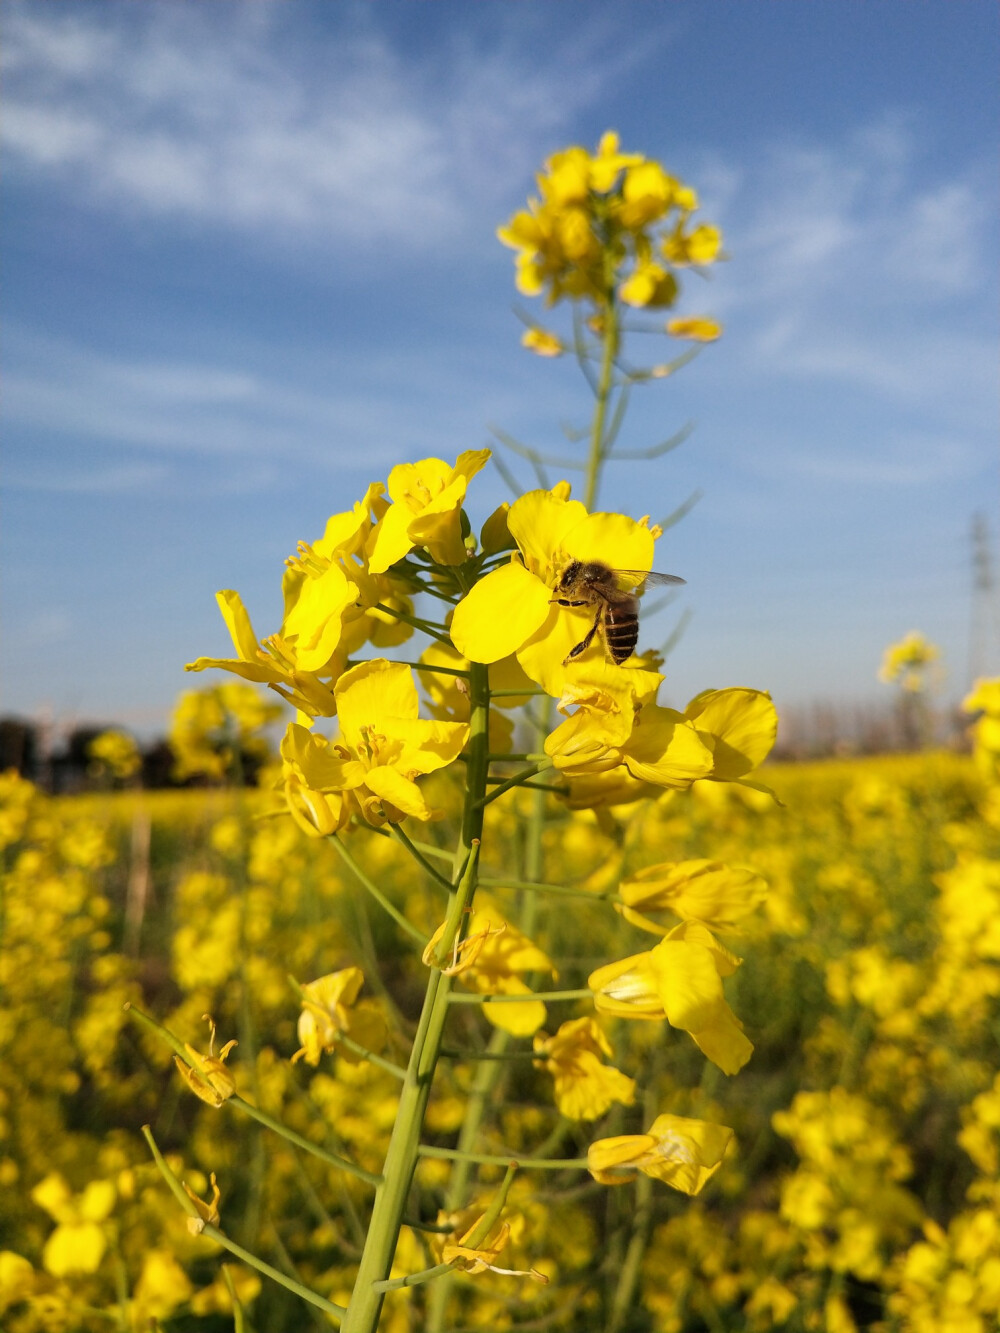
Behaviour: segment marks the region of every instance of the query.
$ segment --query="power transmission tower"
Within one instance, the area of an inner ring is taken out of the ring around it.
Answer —
[[[1000,611],[993,572],[990,534],[986,513],[978,512],[973,515],[971,528],[973,581],[972,588],[969,649],[969,683],[980,677],[992,673],[1000,667]]]

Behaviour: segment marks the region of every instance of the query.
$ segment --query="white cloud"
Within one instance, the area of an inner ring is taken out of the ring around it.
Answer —
[[[554,135],[610,76],[608,65],[571,61],[557,85],[552,74],[518,50],[463,41],[459,59],[438,51],[432,64],[398,58],[387,40],[350,22],[351,9],[310,48],[284,27],[283,6],[129,5],[78,13],[15,5],[7,17],[5,124],[9,170],[30,172],[78,189],[86,199],[201,224],[268,230],[279,244],[281,228],[372,248],[388,241],[411,248],[439,244],[481,209],[492,210],[522,182]],[[288,41],[301,42],[290,58]]]
[[[61,450],[74,449],[86,461],[51,474],[13,441],[8,448],[7,485],[21,489],[84,491],[144,490],[175,480],[174,469],[181,459],[211,461],[211,489],[267,490],[284,471],[303,465],[307,470],[387,465],[398,460],[399,440],[415,455],[441,452],[443,439],[467,440],[484,434],[483,407],[495,393],[485,381],[480,392],[472,387],[491,365],[477,362],[460,368],[430,364],[420,352],[371,356],[362,348],[352,362],[342,353],[335,378],[306,371],[292,383],[286,374],[287,362],[271,372],[237,365],[197,363],[98,351],[63,338],[44,337],[13,325],[6,333],[7,370],[4,381],[4,415],[11,441],[45,439]],[[99,463],[93,446],[140,450],[162,458],[141,463]],[[459,374],[464,393],[454,392]]]
[[[808,443],[793,449],[784,449],[768,458],[767,470],[776,475],[796,475],[810,477],[820,482],[831,482],[849,485],[920,486],[951,481],[956,478],[975,475],[978,462],[975,452],[968,444],[954,438],[915,431],[905,432],[897,430],[886,433],[873,431],[869,438],[860,442],[854,439],[834,450],[827,448],[820,451]]]
[[[709,174],[734,221],[726,236],[734,260],[718,273],[714,307],[741,326],[740,369],[757,380],[792,379],[873,393],[884,400],[943,413],[936,419],[979,429],[994,420],[996,334],[993,307],[997,255],[991,221],[995,190],[983,163],[968,155],[930,171],[921,127],[896,114],[827,144],[777,144],[737,170],[716,166]]]
[[[164,465],[155,463],[141,463],[75,469],[66,467],[22,470],[7,468],[6,487],[11,491],[37,491],[62,494],[99,495],[146,492],[158,485],[162,486],[168,475],[168,470]]]

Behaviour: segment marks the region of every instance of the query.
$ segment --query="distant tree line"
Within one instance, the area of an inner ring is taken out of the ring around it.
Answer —
[[[76,726],[57,742],[50,744],[47,727],[26,719],[13,716],[0,717],[0,771],[14,769],[43,789],[53,794],[70,794],[107,787],[107,779],[96,770],[90,751],[91,743],[109,728],[91,724]],[[138,747],[142,766],[128,784],[149,789],[193,787],[211,785],[201,774],[180,778],[175,776],[176,757],[170,743],[160,736]],[[261,755],[248,753],[243,756],[242,772],[248,785],[253,785],[261,766]]]

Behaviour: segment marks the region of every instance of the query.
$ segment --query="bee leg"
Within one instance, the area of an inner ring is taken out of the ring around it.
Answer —
[[[586,635],[570,652],[564,660],[564,665],[568,663],[583,653],[588,648],[594,637],[601,622],[605,609],[601,607],[590,630]]]
[[[565,598],[552,598],[549,603],[567,607],[577,607],[592,604],[584,600],[572,600]]]

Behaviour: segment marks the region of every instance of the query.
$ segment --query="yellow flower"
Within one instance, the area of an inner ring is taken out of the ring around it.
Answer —
[[[31,1198],[59,1224],[46,1241],[42,1255],[42,1263],[46,1270],[57,1278],[76,1273],[94,1273],[99,1267],[107,1247],[106,1230],[100,1225],[110,1214],[116,1202],[116,1189],[109,1180],[91,1181],[81,1194],[74,1196],[60,1173],[52,1172],[31,1191]]]
[[[30,1261],[14,1251],[0,1249],[0,1314],[30,1297],[35,1287],[35,1272]]]
[[[678,284],[673,274],[659,264],[650,261],[640,265],[622,286],[620,292],[620,299],[627,305],[643,308],[647,307],[662,308],[673,305],[678,295]]]
[[[660,530],[620,514],[588,512],[582,502],[570,500],[568,483],[561,483],[550,491],[536,490],[523,495],[509,508],[507,526],[519,549],[508,564],[485,575],[456,607],[451,626],[452,639],[460,654],[472,661],[493,664],[513,653],[528,676],[557,698],[567,685],[604,660],[605,648],[598,635],[585,652],[567,664],[566,657],[586,636],[594,622],[595,608],[559,606],[554,599],[560,577],[571,560],[594,561],[636,572],[636,583],[652,566],[654,542]]]
[[[603,1063],[602,1056],[612,1056],[612,1047],[595,1020],[589,1016],[563,1023],[553,1037],[538,1032],[534,1038],[534,1051],[543,1058],[535,1061],[536,1066],[546,1069],[554,1079],[556,1104],[561,1114],[571,1119],[595,1119],[604,1114],[613,1102],[632,1105],[635,1095],[635,1082],[615,1068]]]
[[[622,1184],[633,1178],[640,1171],[689,1195],[696,1195],[720,1167],[734,1131],[724,1126],[668,1114],[657,1116],[647,1133],[603,1139],[591,1144],[588,1153],[588,1170],[602,1184]]]
[[[182,1077],[190,1089],[198,1098],[217,1109],[235,1093],[235,1079],[225,1063],[230,1052],[238,1043],[235,1039],[230,1040],[220,1050],[216,1057],[214,1047],[217,1026],[208,1014],[202,1016],[210,1025],[210,1044],[208,1056],[202,1055],[186,1042],[185,1047],[190,1063],[186,1062],[175,1054],[174,1061]]]
[[[111,729],[101,733],[92,740],[88,746],[88,755],[95,764],[106,769],[111,776],[119,778],[126,778],[135,774],[141,766],[141,757],[135,740],[128,734],[119,730]]]
[[[170,1251],[165,1249],[153,1249],[146,1253],[130,1307],[133,1327],[153,1327],[160,1321],[168,1319],[175,1309],[186,1303],[193,1291],[193,1287],[184,1270]]]
[[[336,711],[329,679],[338,677],[348,656],[369,638],[385,646],[403,641],[411,632],[410,627],[375,607],[380,603],[406,610],[410,603],[388,579],[373,576],[367,558],[375,540],[376,520],[390,508],[383,496],[384,487],[376,482],[351,509],[330,517],[322,538],[311,545],[300,542],[296,556],[289,560],[283,580],[284,613],[280,631],[259,642],[239,594],[231,589],[219,592],[216,597],[237,653],[236,659],[199,658],[185,668],[191,672],[220,667],[252,682],[267,684],[308,716],[330,716]]]
[[[927,670],[940,656],[940,649],[917,631],[911,631],[900,641],[886,648],[878,675],[880,680],[887,683],[898,682],[903,689],[915,693],[922,691],[927,685]]]
[[[672,336],[699,342],[711,342],[716,340],[721,336],[722,328],[718,322],[706,317],[684,317],[670,320],[667,324],[667,332]]]
[[[687,1031],[704,1054],[728,1075],[738,1073],[754,1050],[725,999],[721,978],[734,972],[740,960],[716,940],[706,926],[696,922],[681,922],[652,951],[630,957],[597,969],[588,979],[598,1011],[622,1017],[654,1020],[666,1018],[673,1027]]]
[[[711,263],[719,254],[721,238],[717,228],[705,224],[689,229],[689,215],[698,207],[697,193],[666,172],[658,162],[621,152],[617,133],[605,133],[594,155],[576,145],[550,156],[537,180],[540,198],[529,198],[527,208],[518,212],[497,232],[500,241],[516,250],[517,287],[528,296],[544,293],[550,306],[565,297],[588,302],[593,309],[589,325],[618,300],[640,306],[673,304],[678,287],[669,267]],[[652,259],[658,237],[663,264]]]
[[[448,765],[459,755],[468,738],[468,724],[419,719],[419,702],[411,668],[379,658],[363,663],[342,675],[334,688],[341,734],[330,742],[297,724],[291,724],[282,743],[282,778],[288,809],[299,825],[312,836],[325,836],[344,826],[355,812],[371,824],[396,823],[409,816],[426,821],[434,816],[414,779]]]
[[[386,1023],[378,1007],[370,1002],[356,1002],[364,980],[362,969],[350,967],[305,984],[301,989],[303,1009],[298,1021],[298,1038],[302,1046],[292,1057],[292,1062],[303,1059],[312,1066],[317,1066],[323,1051],[332,1052],[337,1048],[338,1038],[343,1035],[376,1054],[382,1050],[387,1036]],[[342,1045],[337,1052],[351,1063],[358,1063],[363,1057]]]
[[[186,1182],[182,1182],[184,1190],[196,1208],[198,1216],[188,1216],[187,1229],[192,1235],[200,1235],[206,1225],[219,1226],[221,1219],[218,1205],[222,1195],[217,1183],[216,1172],[211,1172],[210,1177],[211,1198],[207,1201],[203,1200]]]
[[[721,231],[711,224],[701,224],[689,232],[684,231],[683,219],[677,226],[673,233],[665,238],[661,247],[664,257],[673,265],[679,267],[690,265],[705,265],[713,262],[720,256],[722,241]],[[697,206],[695,201],[692,207]]]
[[[548,1284],[548,1278],[536,1270],[516,1270],[499,1267],[494,1262],[510,1241],[510,1224],[506,1222],[497,1224],[487,1236],[473,1245],[469,1243],[478,1229],[482,1218],[478,1218],[459,1239],[445,1241],[442,1250],[442,1262],[451,1264],[465,1272],[474,1275],[488,1271],[507,1276],[526,1276],[542,1284]]]
[[[372,573],[381,573],[403,558],[416,546],[426,549],[432,561],[444,565],[462,564],[467,555],[461,528],[461,511],[469,480],[480,471],[490,457],[490,450],[463,451],[452,468],[438,458],[428,458],[414,464],[401,464],[393,468],[388,478],[388,491],[393,503],[378,525],[369,564]]]
[[[565,346],[560,338],[556,334],[536,326],[526,330],[521,339],[522,345],[529,350],[534,351],[537,355],[545,357],[556,357],[562,355],[566,350]]]
[[[755,787],[746,777],[767,755],[776,735],[777,715],[767,693],[740,688],[704,692],[691,701],[683,713],[646,702],[640,709],[637,695],[630,710],[627,681],[644,673],[622,672],[623,688],[605,680],[603,689],[587,698],[579,691],[568,702],[580,704],[577,712],[547,737],[544,748],[558,769],[570,779],[591,778],[590,794],[594,800],[615,803],[644,794],[644,787],[621,788],[621,777],[593,783],[594,775],[609,775],[622,768],[638,783],[684,789],[699,779],[737,781]],[[582,804],[578,790],[570,796],[575,807]]]
[[[695,859],[648,866],[620,882],[619,893],[626,905],[619,909],[626,919],[649,933],[664,935],[668,929],[650,920],[647,914],[668,911],[684,920],[699,920],[724,930],[731,927],[756,907],[767,894],[766,882],[754,871],[707,859]]]
[[[466,938],[473,952],[469,960],[458,957],[456,970],[464,984],[484,995],[525,995],[525,1002],[482,1003],[483,1013],[492,1024],[514,1035],[531,1036],[545,1022],[546,1010],[543,1001],[530,998],[532,993],[520,974],[543,971],[555,976],[555,968],[546,954],[525,935],[507,921],[485,894],[479,893],[476,900],[477,906],[470,918]],[[433,954],[433,939],[428,948],[428,958]],[[438,939],[443,931],[440,927],[433,938]]]

